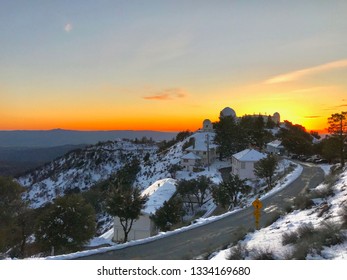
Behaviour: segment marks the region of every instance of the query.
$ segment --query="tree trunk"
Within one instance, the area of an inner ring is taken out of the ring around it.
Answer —
[[[128,230],[128,222],[127,220],[124,221],[124,225],[122,221],[120,221],[122,226],[124,235],[123,242],[124,243],[126,243],[128,239],[128,234],[130,230]]]
[[[126,243],[128,240],[128,232],[126,231],[124,231],[124,236],[123,243]]]

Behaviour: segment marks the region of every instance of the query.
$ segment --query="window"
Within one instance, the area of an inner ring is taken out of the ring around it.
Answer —
[[[245,162],[241,162],[241,169],[245,169],[246,167],[245,166]]]

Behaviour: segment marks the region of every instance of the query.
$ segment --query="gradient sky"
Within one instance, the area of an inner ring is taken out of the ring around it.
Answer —
[[[200,127],[203,119],[218,120],[220,110],[227,106],[232,107],[239,116],[256,113],[272,114],[278,110],[282,118],[303,125],[308,129],[318,130],[327,127],[326,120],[333,113],[347,110],[347,1],[278,1],[186,0],[178,1],[76,0],[72,1],[28,0],[1,0],[0,5],[0,130],[29,129],[49,129],[56,128],[90,130],[127,129],[147,129],[167,131],[194,130]]]

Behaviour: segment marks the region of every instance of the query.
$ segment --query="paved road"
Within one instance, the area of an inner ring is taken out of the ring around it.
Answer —
[[[247,229],[254,229],[253,207],[249,207],[241,211],[232,214],[222,219],[192,229],[188,231],[182,232],[144,244],[133,246],[104,253],[96,254],[80,258],[81,259],[105,260],[120,259],[145,259],[156,260],[193,259],[206,253],[215,251],[239,239],[240,227]],[[263,226],[273,219],[277,211],[283,209],[294,197],[308,189],[316,186],[324,180],[324,173],[321,168],[312,165],[304,164],[302,175],[296,180],[283,190],[274,195],[263,200],[263,209],[260,226]]]

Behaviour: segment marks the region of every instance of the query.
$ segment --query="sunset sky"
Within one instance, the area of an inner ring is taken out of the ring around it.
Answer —
[[[219,112],[226,106],[233,108],[238,116],[255,113],[272,114],[277,111],[281,114],[281,119],[304,125],[309,130],[319,130],[327,127],[327,118],[333,113],[347,110],[347,1],[306,1],[262,1],[184,0],[180,1],[150,0],[98,0],[51,1],[47,0],[0,0],[0,130],[61,128],[82,130],[143,129],[168,131],[193,130],[198,129],[204,119],[218,120]]]

